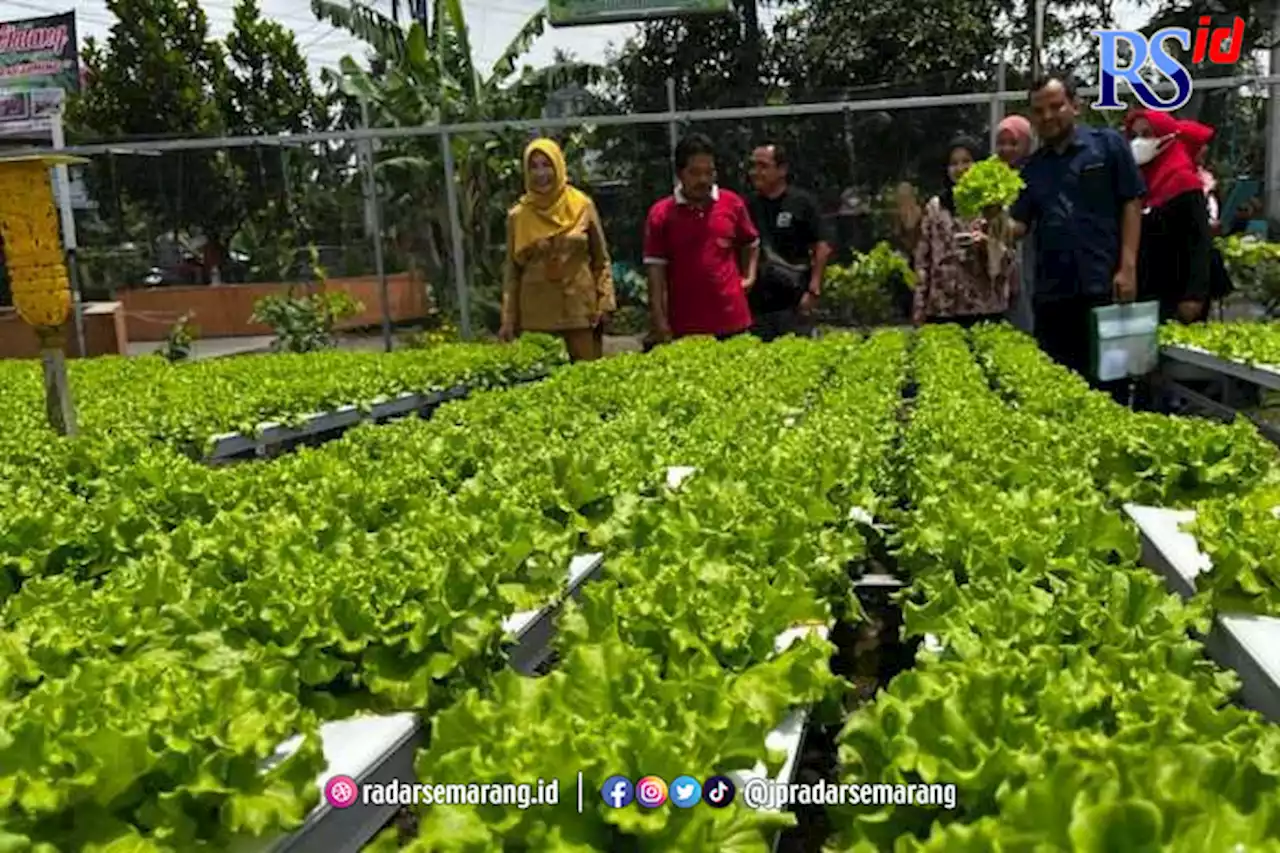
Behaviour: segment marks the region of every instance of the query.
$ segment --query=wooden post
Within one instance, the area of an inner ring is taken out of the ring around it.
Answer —
[[[60,435],[67,437],[75,437],[78,433],[75,410],[69,383],[62,337],[60,333],[41,334],[41,355],[45,393],[46,413],[51,427]]]
[[[40,341],[47,418],[53,430],[61,436],[74,437],[78,431],[64,352],[66,341],[63,329],[74,304],[81,357],[85,355],[83,331],[80,325],[78,296],[72,296],[73,271],[69,280],[60,234],[49,169],[87,161],[62,155],[18,155],[0,158],[0,231],[4,239],[13,303],[20,316],[36,331]],[[67,204],[63,206],[63,224],[67,226],[67,246],[74,261],[74,233]],[[64,198],[68,179],[62,174]]]

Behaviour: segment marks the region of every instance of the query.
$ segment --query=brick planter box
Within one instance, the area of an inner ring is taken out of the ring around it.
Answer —
[[[190,312],[200,338],[259,336],[273,334],[269,327],[249,322],[255,302],[268,295],[286,295],[291,285],[286,283],[243,284],[190,286],[169,286],[121,290],[118,295],[124,306],[129,340],[137,342],[164,340],[173,324],[185,313]],[[429,311],[425,283],[408,273],[387,275],[389,311],[393,324],[424,319]],[[324,287],[330,290],[344,290],[366,307],[361,314],[343,322],[339,327],[346,329],[381,325],[379,281],[376,276],[328,279]],[[293,284],[295,294],[311,293],[319,288],[314,284]]]
[[[86,349],[89,356],[114,355],[128,355],[128,341],[124,310],[120,302],[92,302],[83,304],[83,309]],[[0,308],[0,358],[34,358],[40,356],[39,338],[34,329],[25,323],[13,308]],[[65,339],[64,351],[68,357],[80,357],[74,321],[70,319],[63,328]]]

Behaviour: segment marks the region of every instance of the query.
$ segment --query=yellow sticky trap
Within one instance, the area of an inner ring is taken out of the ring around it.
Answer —
[[[0,234],[3,238],[13,301],[19,313],[30,325],[47,328],[62,326],[68,318],[71,301],[49,171],[50,167],[88,162],[82,158],[52,154],[0,157]]]

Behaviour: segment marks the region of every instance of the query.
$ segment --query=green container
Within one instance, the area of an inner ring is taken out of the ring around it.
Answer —
[[[1091,367],[1094,377],[1100,381],[1111,381],[1146,375],[1156,368],[1158,361],[1159,306],[1156,301],[1138,303],[1109,305],[1093,309],[1091,320]]]

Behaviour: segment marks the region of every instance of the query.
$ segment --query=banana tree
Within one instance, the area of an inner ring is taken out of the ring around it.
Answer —
[[[311,0],[315,16],[351,32],[369,45],[373,54],[366,68],[351,57],[344,57],[333,79],[345,94],[368,104],[371,125],[382,127],[410,127],[539,118],[549,95],[563,85],[592,85],[604,75],[599,67],[561,61],[537,70],[519,63],[547,26],[545,10],[532,14],[487,74],[476,64],[460,0],[436,0],[428,29],[416,21],[406,29],[372,9],[355,3],[349,6],[327,0]],[[505,214],[520,192],[519,157],[531,134],[524,130],[504,130],[450,137],[468,287],[486,325],[496,324]],[[427,134],[385,141],[379,148],[377,167],[389,236],[422,266],[430,283],[442,283],[451,278],[451,237],[440,136]],[[433,295],[441,309],[456,312],[452,287],[433,286]],[[573,157],[582,153],[580,133],[567,146]]]

